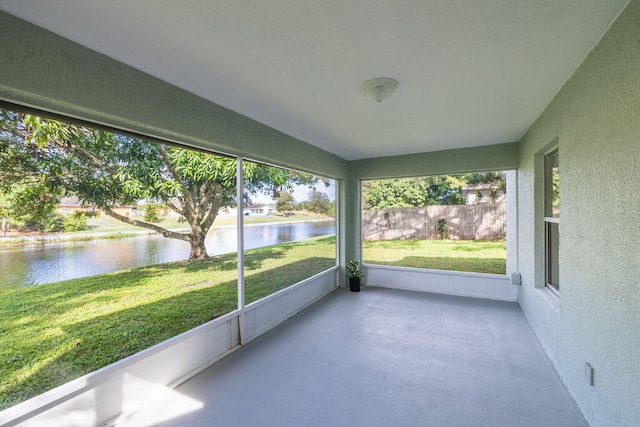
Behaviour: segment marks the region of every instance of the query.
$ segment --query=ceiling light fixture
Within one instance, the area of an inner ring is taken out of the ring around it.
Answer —
[[[396,91],[400,84],[395,79],[389,78],[374,78],[376,79],[368,80],[360,85],[359,90],[364,97],[376,103],[381,103],[392,95]]]

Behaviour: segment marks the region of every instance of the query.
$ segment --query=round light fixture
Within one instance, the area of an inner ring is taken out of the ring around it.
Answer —
[[[376,79],[368,80],[360,85],[359,90],[365,98],[377,103],[381,103],[392,95],[396,91],[400,84],[395,79],[389,78],[374,78]]]

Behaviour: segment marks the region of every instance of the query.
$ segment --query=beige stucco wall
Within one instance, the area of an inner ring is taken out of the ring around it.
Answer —
[[[563,380],[590,423],[595,426],[640,426],[640,177],[640,1],[633,0],[609,31],[568,81],[519,143],[520,164],[518,173],[519,217],[519,266],[523,280],[519,303]],[[556,143],[559,149],[561,214],[560,233],[560,297],[556,299],[543,288],[536,288],[543,283],[543,253],[544,249],[541,175],[541,154]],[[591,363],[595,370],[595,385],[590,387],[585,380],[585,362]]]

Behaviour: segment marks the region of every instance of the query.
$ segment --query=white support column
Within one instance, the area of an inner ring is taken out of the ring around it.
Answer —
[[[519,272],[518,251],[519,246],[518,211],[518,170],[510,170],[506,172],[506,187],[507,191],[506,198],[506,242],[507,248],[506,271],[507,276],[508,274]]]
[[[237,189],[236,193],[237,209],[237,250],[238,286],[238,308],[240,312],[239,319],[239,343],[244,345],[245,337],[244,328],[245,310],[244,262],[244,226],[243,203],[244,198],[243,167],[243,158],[238,156],[237,160],[236,175]]]

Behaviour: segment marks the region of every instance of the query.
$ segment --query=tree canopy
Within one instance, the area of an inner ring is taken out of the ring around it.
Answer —
[[[362,201],[363,209],[369,210],[378,209],[412,207],[420,207],[432,205],[449,205],[464,204],[465,202],[462,196],[462,190],[464,186],[469,185],[479,190],[487,189],[491,198],[507,192],[503,172],[484,172],[465,174],[416,177],[363,181],[362,186]]]
[[[191,246],[189,259],[200,259],[208,257],[204,241],[221,208],[236,206],[236,160],[193,150],[165,145],[114,133],[0,109],[0,193],[11,195],[13,213],[22,211],[45,214],[55,209],[61,196],[77,196],[84,204],[95,206],[109,216],[132,225],[151,229],[166,237],[188,241]],[[311,175],[245,161],[243,179],[246,198],[258,192],[268,192],[276,198],[282,189],[290,188],[294,184],[314,184],[319,179]],[[160,202],[184,218],[191,228],[190,232],[184,233],[168,230],[155,224],[123,215],[113,209],[119,206],[134,205],[140,200]]]
[[[432,176],[364,181],[362,187],[362,199],[364,209],[377,209],[411,207],[420,207],[429,205],[448,204],[464,204],[461,194],[461,189],[464,184],[459,175],[452,176]]]
[[[333,216],[335,215],[335,201],[330,201],[329,197],[324,193],[314,188],[309,191],[308,200],[299,203],[297,208],[302,209],[318,214]]]
[[[293,210],[295,206],[295,200],[293,195],[290,192],[284,191],[280,193],[278,198],[276,202],[276,209],[281,212],[285,215],[290,215]]]

